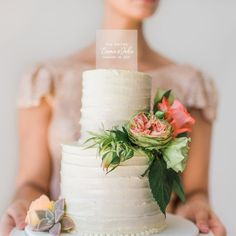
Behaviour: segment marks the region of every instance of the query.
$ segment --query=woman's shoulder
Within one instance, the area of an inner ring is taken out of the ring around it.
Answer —
[[[154,52],[152,56],[152,60],[153,64],[152,68],[149,70],[151,74],[155,75],[156,74],[160,74],[164,75],[164,74],[168,75],[167,77],[174,80],[178,78],[178,77],[182,77],[183,80],[193,80],[200,79],[200,81],[205,73],[201,70],[196,67],[192,66],[191,64],[185,63],[179,63],[157,52]]]
[[[89,68],[93,67],[93,63],[81,57],[81,52],[74,54],[59,58],[48,60],[37,65],[35,67],[40,66],[46,69],[51,70],[52,73],[59,74],[64,74],[70,72],[77,73],[75,72],[80,72]]]
[[[202,91],[207,90],[208,94],[210,92],[215,92],[216,88],[216,85],[214,80],[209,73],[194,66],[189,64],[170,64],[160,69],[159,72],[157,69],[157,76],[154,76],[158,79],[162,79],[162,78],[170,83],[178,85],[179,87],[183,87],[186,91],[187,92],[191,94],[198,93]],[[155,71],[154,74],[155,75]]]
[[[95,61],[93,53],[94,48],[93,50],[92,46],[88,46],[88,47],[81,50],[75,53],[56,58],[52,58],[44,61],[39,62],[33,65],[29,71],[31,73],[41,71],[39,70],[47,71],[53,75],[54,75],[54,77],[59,74],[62,75],[69,72],[74,72],[72,73],[80,72],[87,69],[95,66]]]
[[[206,78],[206,73],[202,70],[190,64],[184,63],[171,63],[164,66],[161,68],[160,69],[160,73],[164,74],[164,73],[168,74],[173,77],[177,77],[177,78],[181,76],[183,79],[190,80],[196,80],[203,79],[203,77]],[[157,72],[159,72],[158,70],[157,68]],[[209,77],[208,78],[209,80]]]
[[[153,80],[154,87],[160,86],[166,89],[172,89],[180,99],[185,105],[191,108],[195,108],[201,110],[204,116],[207,120],[211,121],[215,119],[217,113],[218,97],[218,91],[215,82],[209,74],[189,64],[182,64],[172,63],[160,68],[155,70],[151,72]]]
[[[79,84],[82,77],[82,72],[87,69],[92,67],[89,63],[81,59],[80,53],[71,55],[60,58],[46,60],[35,64],[25,72],[20,81],[19,87],[18,104],[19,107],[26,107],[35,106],[39,105],[41,100],[43,97],[50,101],[55,97],[54,95],[60,91],[65,87],[72,86]]]

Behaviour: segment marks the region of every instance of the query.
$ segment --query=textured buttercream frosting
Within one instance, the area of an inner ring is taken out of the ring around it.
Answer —
[[[132,116],[136,113],[142,111],[148,111],[150,108],[151,84],[151,79],[149,75],[139,72],[134,72],[123,70],[113,70],[100,69],[96,70],[91,70],[83,72],[82,91],[82,103],[80,124],[81,128],[81,139],[86,139],[88,136],[88,131],[97,131],[103,128],[108,129],[114,126],[122,125]]]
[[[91,149],[85,150],[77,144],[72,145],[63,145],[61,176],[61,196],[66,199],[67,209],[68,215],[75,221],[77,234],[86,235],[93,235],[97,234],[104,235],[137,235],[142,233],[146,235],[159,232],[164,227],[165,217],[161,212],[156,202],[153,198],[149,185],[148,178],[141,176],[148,167],[148,158],[145,156],[137,155],[127,161],[110,173],[106,174],[101,167],[101,159],[96,154],[96,149]]]
[[[76,235],[143,235],[147,235],[157,233],[165,227],[165,217],[161,212],[156,202],[153,198],[150,188],[148,178],[141,176],[148,167],[149,163],[148,158],[142,155],[137,155],[122,164],[107,175],[101,167],[101,159],[97,154],[97,149],[85,149],[79,144],[62,145],[61,182],[61,197],[66,198],[67,213],[74,221],[76,225]],[[85,71],[83,74],[83,88],[81,118],[80,122],[81,126],[81,144],[88,136],[88,131],[99,131],[102,127],[110,130],[113,126],[122,125],[130,119],[135,113],[143,111],[149,111],[150,107],[151,83],[151,79],[149,75],[143,73],[120,70],[108,70],[100,69],[98,70]]]

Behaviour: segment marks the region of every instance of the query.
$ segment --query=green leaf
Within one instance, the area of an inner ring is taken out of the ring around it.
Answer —
[[[155,158],[150,168],[149,175],[149,181],[151,190],[154,198],[157,202],[159,206],[161,211],[165,214],[167,205],[169,203],[172,191],[172,183],[169,178],[168,178],[166,165],[163,159]]]
[[[147,169],[145,171],[141,176],[143,177],[146,176],[150,169],[153,163],[153,162],[158,154],[157,152],[150,151],[144,148],[143,148],[139,151],[142,151],[144,154],[145,155],[149,158],[149,165]]]
[[[164,94],[163,97],[164,97],[168,100],[170,96],[171,92],[171,90],[167,90]]]
[[[186,132],[182,133],[181,133],[176,136],[176,138],[187,137],[188,137],[188,133]]]
[[[146,174],[147,176],[147,174],[150,170],[152,166],[153,163],[151,161],[151,163],[145,171],[141,176],[142,177],[144,177]]]
[[[172,105],[175,98],[175,96],[173,95],[171,90],[167,90],[167,91],[159,89],[158,89],[155,96],[154,101],[153,109],[154,115],[158,110],[157,104],[161,102],[164,96],[167,99],[169,104]]]
[[[160,103],[162,99],[164,94],[165,94],[165,90],[159,89],[157,89],[157,91],[155,95],[153,106],[153,110],[154,114],[156,113],[158,109],[157,108],[157,104]]]
[[[163,97],[166,92],[166,91],[161,89],[157,89],[154,99],[154,103],[155,105],[160,102],[161,102],[161,101]]]
[[[181,178],[180,178],[179,174],[173,171],[172,177],[173,179],[172,178],[173,184],[172,182],[172,187],[173,193],[174,191],[182,202],[185,202],[186,198],[185,200],[185,195],[183,187],[181,182]]]
[[[165,97],[166,97],[167,100],[170,100],[168,99],[173,100],[169,98],[171,98],[171,90],[167,90],[167,91],[160,89],[158,89],[155,96],[154,100],[154,104],[153,109],[154,114],[158,111],[157,106],[157,104],[161,102],[164,96]]]
[[[115,153],[113,153],[113,159],[111,163],[111,165],[119,165],[120,163],[120,157]]]
[[[164,118],[164,114],[166,114],[162,111],[157,111],[155,114],[155,116],[159,119],[163,119]]]

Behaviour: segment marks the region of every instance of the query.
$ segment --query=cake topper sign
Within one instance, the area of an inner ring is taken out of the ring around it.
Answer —
[[[96,37],[96,68],[107,68],[124,69],[137,71],[137,31],[135,30],[97,30]]]

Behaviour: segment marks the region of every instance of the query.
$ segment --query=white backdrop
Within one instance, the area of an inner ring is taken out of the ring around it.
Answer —
[[[180,62],[193,64],[212,75],[216,82],[220,91],[220,100],[219,115],[215,127],[211,168],[211,197],[214,208],[226,225],[230,236],[236,235],[235,216],[236,206],[235,202],[236,196],[236,173],[235,168],[236,164],[235,149],[236,114],[234,100],[236,81],[236,16],[235,12],[236,6],[236,0],[162,0],[162,4],[158,13],[147,22],[145,30],[148,39],[154,48]],[[17,147],[15,107],[16,94],[19,81],[22,73],[35,63],[53,57],[63,56],[81,48],[94,38],[96,29],[100,27],[99,23],[102,13],[102,0],[59,0],[0,0],[0,215],[6,206],[14,189],[14,180],[17,167]]]

